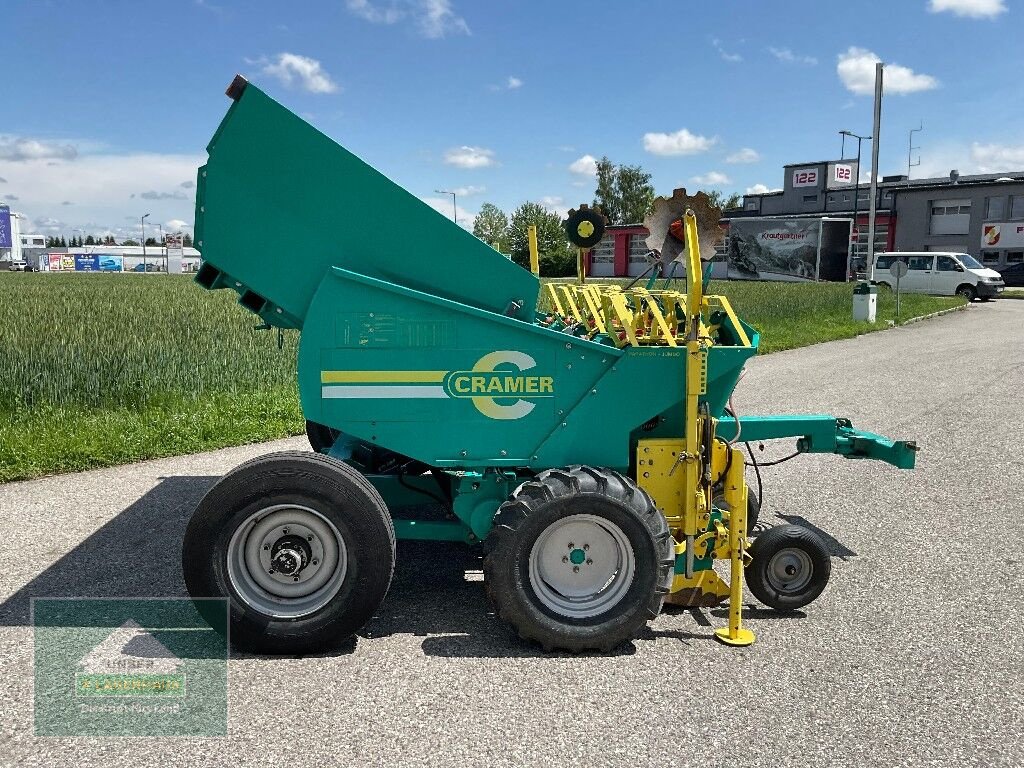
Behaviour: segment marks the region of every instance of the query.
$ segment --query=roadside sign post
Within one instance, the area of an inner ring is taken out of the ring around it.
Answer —
[[[895,318],[898,323],[900,313],[900,279],[905,276],[908,270],[908,266],[906,262],[901,260],[896,260],[890,267],[890,272],[895,279],[896,305],[896,313]]]

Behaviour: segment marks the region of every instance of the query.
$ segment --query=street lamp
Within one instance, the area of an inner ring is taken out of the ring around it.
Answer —
[[[859,188],[860,167],[861,153],[861,142],[864,140],[871,140],[873,136],[861,136],[847,130],[841,130],[840,133],[844,138],[848,136],[857,139],[857,151],[855,189],[853,216],[853,226],[854,230],[857,234],[851,259],[857,256],[857,250],[859,247],[859,228],[858,220]],[[848,262],[848,275],[850,271],[851,264]]]
[[[145,220],[152,214],[148,213],[141,217],[142,243],[143,266],[144,266],[143,272],[144,274],[148,272],[148,267],[146,254],[145,237]]]
[[[447,190],[442,190],[436,189],[434,193],[440,194],[451,195],[453,203],[453,221],[457,223],[456,192]]]
[[[158,224],[158,227],[160,235],[158,242],[160,246],[163,253],[165,272],[166,273],[168,264],[167,255],[163,233],[162,228],[162,224]]]

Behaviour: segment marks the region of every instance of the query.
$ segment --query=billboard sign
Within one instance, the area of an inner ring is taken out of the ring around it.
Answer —
[[[983,224],[981,242],[981,248],[1024,248],[1024,222],[1003,222],[1001,223],[989,223]]]
[[[170,274],[181,274],[183,270],[183,259],[184,237],[182,233],[176,233],[167,235],[165,241],[167,261],[167,272]]]
[[[832,189],[853,186],[857,179],[857,162],[840,162],[830,163],[828,167],[827,188]]]
[[[84,272],[99,271],[99,260],[97,254],[83,254],[73,254],[75,272],[76,271]]]
[[[797,168],[792,170],[792,187],[796,188],[805,187],[818,187],[820,182],[818,168],[810,167],[812,168]]]
[[[822,222],[818,219],[733,219],[729,225],[728,278],[736,279],[798,281],[815,280],[817,274],[819,248]]]
[[[0,205],[0,248],[13,248],[13,244],[10,208],[6,205]]]
[[[62,260],[63,254],[57,253],[51,253],[47,255],[50,271],[60,271],[62,267]]]
[[[75,271],[75,254],[66,253],[60,254],[61,260],[61,270],[66,271]]]
[[[98,266],[99,271],[108,272],[119,272],[123,271],[123,257],[119,255],[97,254]]]

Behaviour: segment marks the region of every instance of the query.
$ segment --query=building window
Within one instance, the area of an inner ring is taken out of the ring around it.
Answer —
[[[843,196],[843,200],[844,202],[848,202],[850,200],[850,196],[848,193],[844,193]]]
[[[806,203],[814,203],[818,202],[818,194],[811,194],[809,195],[803,195],[803,201],[806,205]]]
[[[981,253],[981,259],[983,264],[998,264],[1000,255],[999,251],[983,250]]]
[[[1010,198],[1010,218],[1015,219],[1024,218],[1024,195],[1012,195]]]
[[[751,201],[746,203],[746,210],[750,210],[752,211],[757,210],[757,202],[755,201]]]
[[[1005,197],[988,197],[985,202],[985,219],[990,220],[1003,218],[1005,209]]]
[[[969,199],[956,200],[932,201],[931,206],[930,228],[929,233],[933,235],[962,235],[969,234],[971,203]]]
[[[1024,263],[1024,251],[1008,251],[1006,257],[1006,261],[1007,265],[1012,264]]]

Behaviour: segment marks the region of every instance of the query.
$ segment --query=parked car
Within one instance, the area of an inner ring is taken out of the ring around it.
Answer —
[[[27,264],[27,262],[23,260],[12,260],[9,267],[10,271],[25,271]]]
[[[937,295],[959,295],[970,301],[977,299],[987,300],[996,296],[1004,290],[1004,282],[999,273],[984,266],[968,254],[949,252],[887,252],[876,256],[874,275],[876,283],[895,289],[896,281],[889,271],[892,264],[899,260],[907,263],[908,271],[899,284],[901,292],[923,293]]]
[[[1006,286],[1024,286],[1024,263],[1017,263],[1004,268],[1000,273]]]

